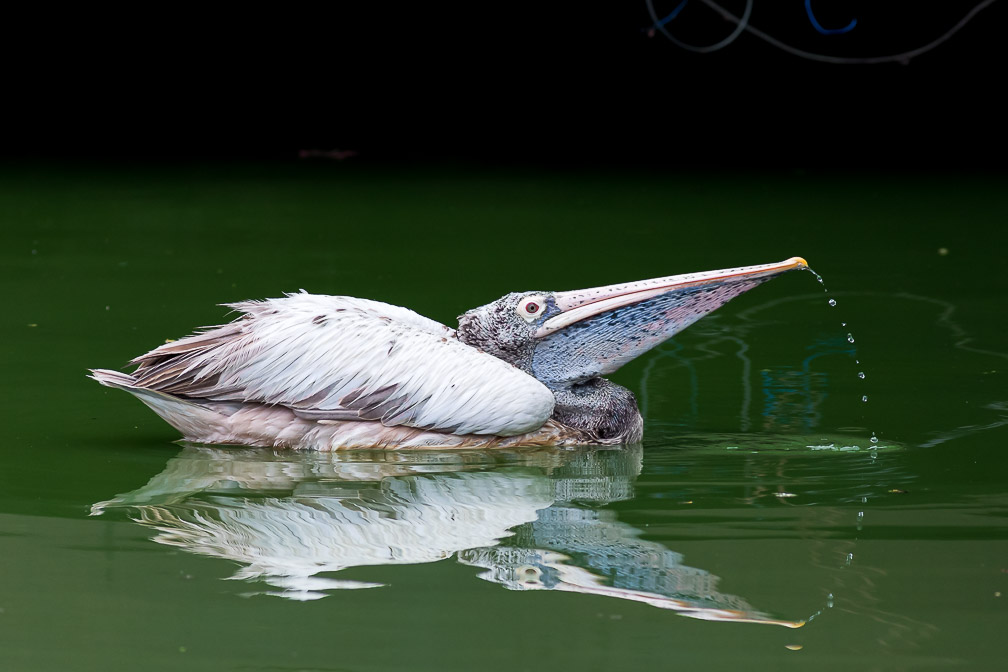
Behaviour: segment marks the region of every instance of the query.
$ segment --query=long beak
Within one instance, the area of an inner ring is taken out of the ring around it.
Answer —
[[[785,272],[809,267],[802,257],[793,257],[783,262],[686,274],[582,290],[554,293],[552,298],[558,312],[543,323],[533,334],[538,341],[533,357],[533,369],[537,378],[544,381],[571,382],[613,372],[627,362],[659,344],[735,297],[771,278]]]
[[[578,322],[614,310],[635,304],[660,295],[692,289],[709,288],[731,284],[765,280],[784,272],[809,267],[803,257],[792,257],[783,262],[684,274],[580,290],[554,293],[554,298],[557,306],[562,312],[546,321],[534,334],[538,339]],[[723,305],[722,301],[707,310],[703,314]]]

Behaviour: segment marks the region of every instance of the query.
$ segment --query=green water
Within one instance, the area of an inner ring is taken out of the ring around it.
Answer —
[[[444,166],[385,168],[360,164],[168,165],[0,165],[0,206],[6,444],[0,462],[0,670],[408,670],[671,669],[1001,669],[1008,595],[1008,403],[1004,256],[1008,207],[1004,179],[989,177],[885,177],[521,173]],[[324,455],[179,446],[175,432],[134,399],[85,379],[87,367],[123,368],[129,357],[227,317],[215,304],[299,290],[360,296],[401,304],[452,325],[457,314],[513,290],[573,288],[806,256],[830,292],[809,273],[791,273],[753,290],[612,377],[636,392],[646,417],[644,445],[627,449]]]

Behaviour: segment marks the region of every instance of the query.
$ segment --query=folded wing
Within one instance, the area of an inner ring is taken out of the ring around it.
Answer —
[[[407,309],[370,300],[299,293],[276,299],[229,304],[243,315],[234,321],[164,345],[135,359],[137,386],[188,398],[284,405],[302,417],[323,420],[369,420],[460,434],[517,435],[537,429],[552,415],[554,397],[539,381],[505,362],[457,341],[453,330]]]

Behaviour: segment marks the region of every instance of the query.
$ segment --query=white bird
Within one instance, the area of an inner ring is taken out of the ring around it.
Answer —
[[[132,374],[94,368],[90,376],[102,384],[131,392],[192,442],[329,450],[349,448],[504,447],[544,445],[633,443],[642,439],[643,423],[632,392],[602,378],[743,292],[785,271],[807,268],[806,260],[795,256],[783,262],[680,275],[576,291],[513,293],[461,315],[457,331],[404,308],[366,299],[298,293],[275,299],[227,304],[243,314],[234,321],[161,346],[131,361],[138,366]]]

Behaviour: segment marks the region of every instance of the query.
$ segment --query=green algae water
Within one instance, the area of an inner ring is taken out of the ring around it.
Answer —
[[[364,670],[669,669],[1000,669],[1008,587],[1008,398],[1002,253],[1008,209],[1003,180],[993,178],[760,176],[524,173],[441,166],[412,167],[279,163],[242,165],[55,165],[36,163],[0,166],[0,264],[6,304],[2,323],[6,441],[0,456],[0,670]],[[568,289],[783,259],[800,253],[830,282],[827,295],[803,273],[787,274],[746,293],[611,377],[635,392],[646,424],[643,445],[611,449],[312,454],[181,445],[175,432],[133,398],[86,379],[89,367],[123,368],[129,358],[201,325],[230,320],[222,303],[300,290],[366,297],[403,305],[452,326],[456,315],[514,290]]]

